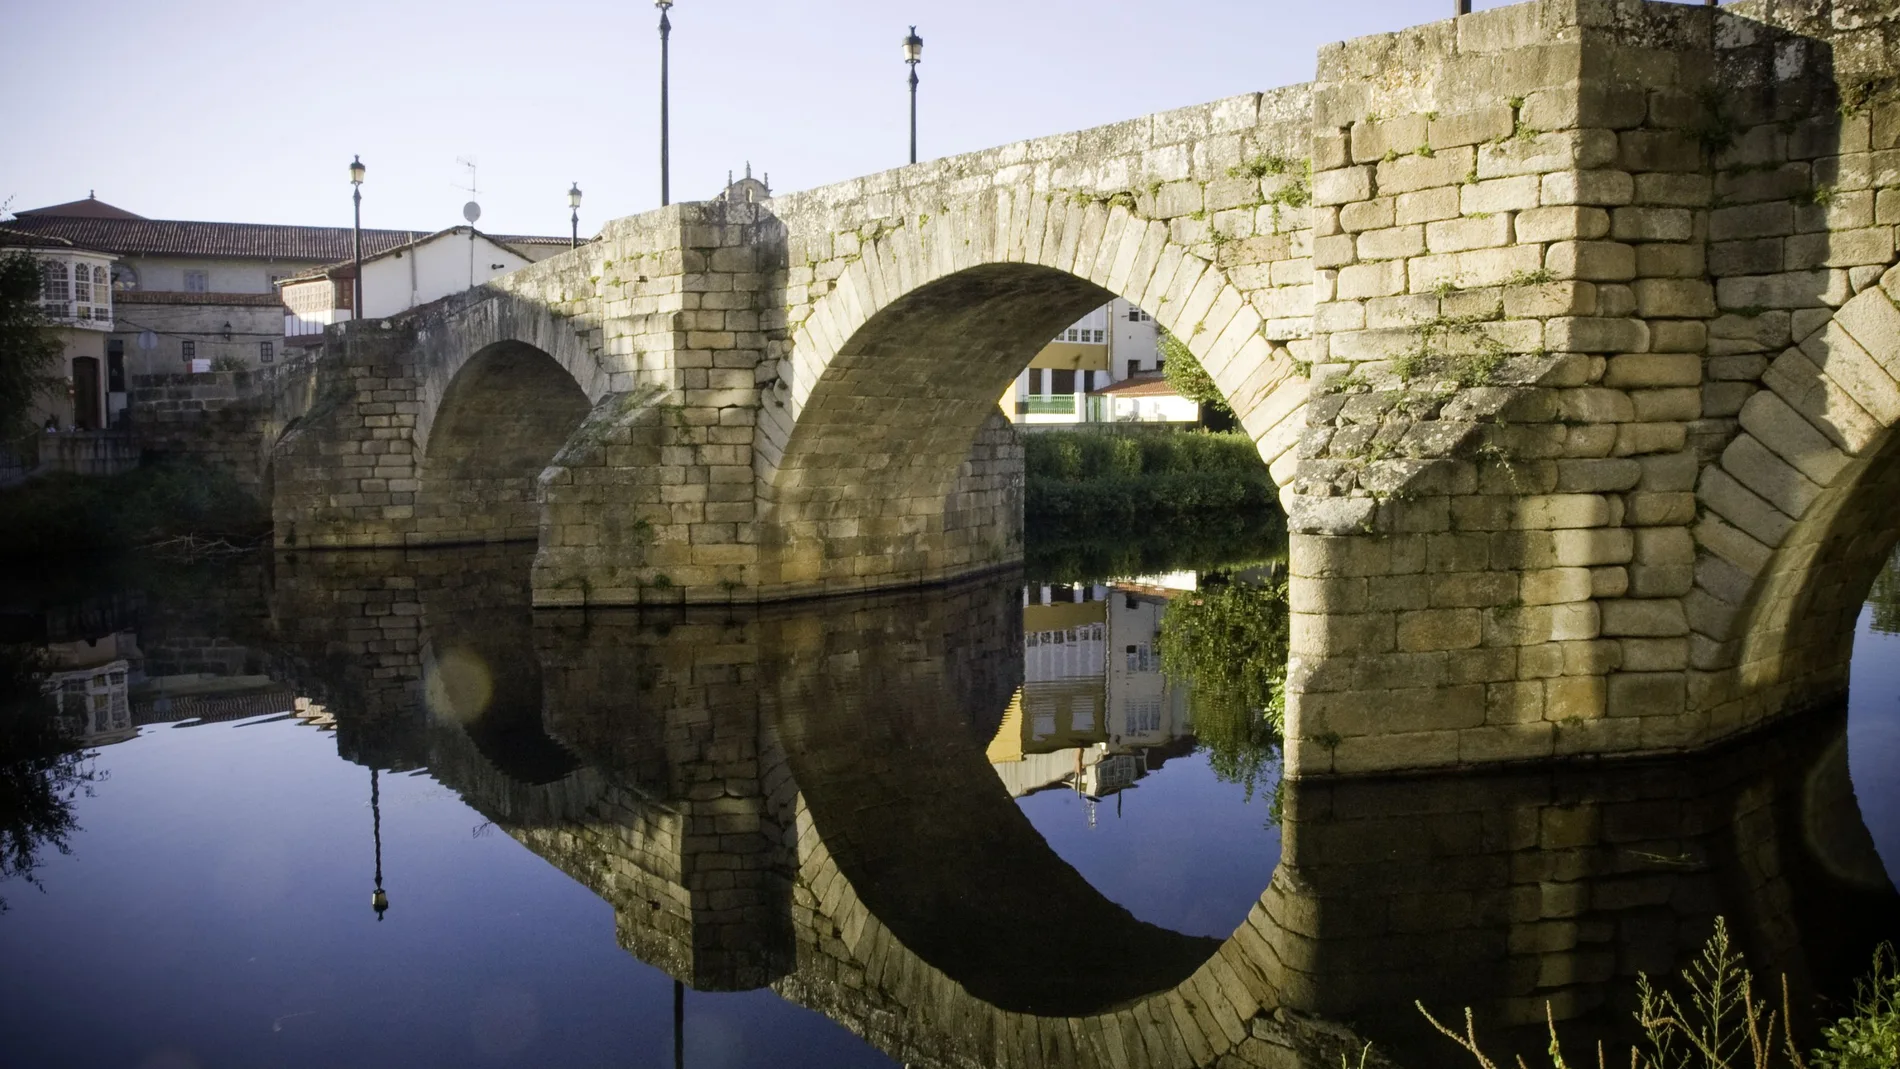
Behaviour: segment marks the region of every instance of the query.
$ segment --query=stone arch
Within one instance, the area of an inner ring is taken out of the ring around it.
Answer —
[[[1019,557],[1011,485],[1000,471],[984,471],[979,432],[1000,422],[995,401],[1045,341],[1064,325],[1116,294],[1143,308],[1189,346],[1226,396],[1280,484],[1288,482],[1309,385],[1285,348],[1266,337],[1266,320],[1220,266],[1175,241],[1166,222],[1144,218],[1120,202],[1086,201],[1026,191],[994,190],[871,238],[792,332],[791,350],[766,398],[754,451],[763,514],[761,582],[769,586],[816,585],[827,591],[939,580]]]
[[[573,325],[540,303],[489,290],[468,303],[448,302],[440,314],[418,321],[415,334],[418,406],[412,438],[417,463],[412,544],[537,540],[541,524],[541,492],[536,480],[607,390],[607,377]]]
[[[1831,318],[1774,361],[1740,415],[1741,430],[1699,478],[1696,585],[1686,604],[1693,632],[1691,712],[1706,717],[1709,738],[1721,737],[1776,716],[1840,701],[1846,692],[1856,617],[1869,587],[1900,536],[1900,386],[1900,313],[1891,296],[1900,290],[1900,267],[1844,303]]]
[[[536,540],[540,534],[541,496],[538,477],[590,412],[592,403],[577,382],[544,351],[519,341],[502,341],[484,347],[470,356],[443,393],[418,463],[415,508],[416,544]]]
[[[539,350],[570,377],[590,403],[596,403],[609,392],[609,379],[596,354],[571,320],[555,313],[547,304],[505,292],[481,289],[475,299],[463,303],[453,298],[440,303],[441,311],[418,322],[415,338],[420,406],[415,418],[413,440],[418,455],[427,456],[434,428],[452,386],[470,362],[497,346],[512,343]]]

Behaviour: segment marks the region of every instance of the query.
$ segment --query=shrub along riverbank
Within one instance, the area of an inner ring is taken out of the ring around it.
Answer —
[[[223,471],[182,460],[147,465],[117,475],[97,477],[55,473],[0,492],[0,557],[52,557],[133,548],[184,538],[249,542],[262,538],[269,531],[269,516],[260,504]]]
[[[1025,541],[1025,572],[1051,583],[1101,582],[1116,578],[1184,571],[1200,572],[1284,563],[1288,544],[1283,516],[1275,509],[1230,512],[1202,512],[1175,516],[1163,525],[1136,523],[1104,524],[1085,518],[1032,519]]]
[[[1026,514],[1031,521],[1179,515],[1193,512],[1269,510],[1275,506],[1276,491],[1251,439],[1239,432],[1188,432],[1152,435],[1118,435],[1087,432],[1053,431],[1025,434]]]

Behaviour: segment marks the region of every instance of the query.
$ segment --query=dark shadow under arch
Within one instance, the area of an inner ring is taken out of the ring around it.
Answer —
[[[415,543],[442,544],[535,540],[541,530],[539,475],[586,416],[591,405],[580,385],[549,354],[524,343],[509,341],[487,346],[468,360],[446,390],[425,443],[415,501]]]

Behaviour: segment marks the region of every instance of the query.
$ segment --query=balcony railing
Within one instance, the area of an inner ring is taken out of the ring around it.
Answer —
[[[1055,395],[1032,395],[1020,405],[1020,410],[1026,414],[1048,415],[1059,414],[1072,414],[1076,411],[1075,394],[1057,394]]]

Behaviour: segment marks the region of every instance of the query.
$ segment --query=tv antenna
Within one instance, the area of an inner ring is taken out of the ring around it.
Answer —
[[[462,189],[472,195],[478,195],[477,178],[478,162],[476,156],[456,157],[456,165],[467,168],[467,186],[451,183],[454,188]]]

